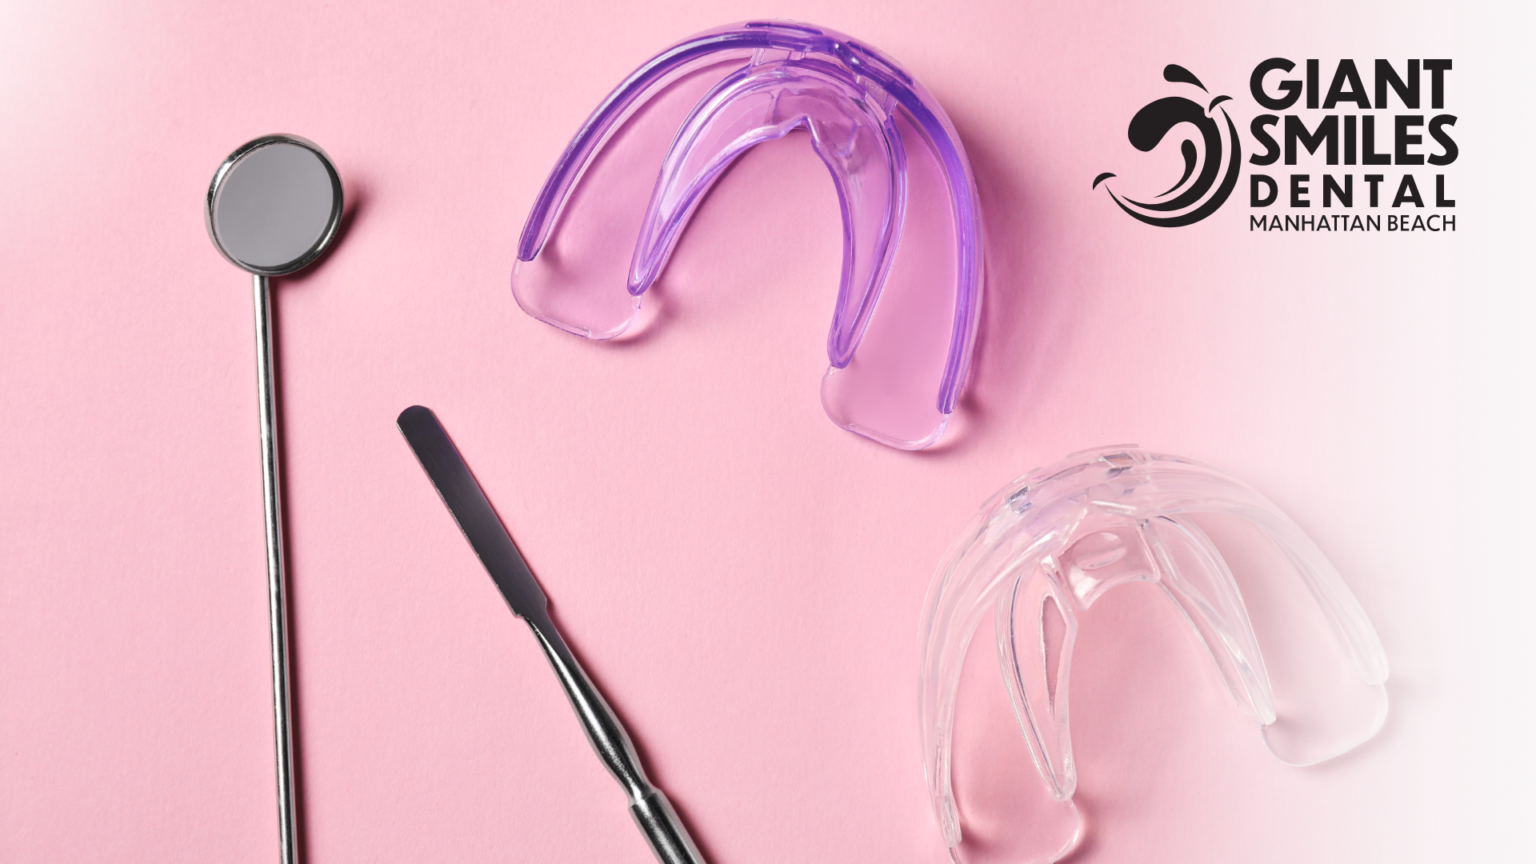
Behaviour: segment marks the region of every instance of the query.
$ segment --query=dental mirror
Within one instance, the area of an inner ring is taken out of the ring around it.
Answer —
[[[216,171],[207,196],[206,217],[209,234],[219,251],[238,267],[258,276],[286,275],[305,267],[321,254],[335,236],[343,208],[342,188],[337,172],[325,153],[314,143],[291,135],[271,135],[253,140],[233,152]]]
[[[297,840],[292,718],[290,701],[286,589],[279,458],[280,454],[269,277],[290,274],[313,262],[335,238],[344,206],[340,178],[326,154],[314,143],[292,135],[269,135],[251,141],[236,150],[218,167],[208,190],[205,205],[206,224],[211,239],[224,257],[253,276],[259,409],[271,639],[280,850],[281,864],[297,864]]]

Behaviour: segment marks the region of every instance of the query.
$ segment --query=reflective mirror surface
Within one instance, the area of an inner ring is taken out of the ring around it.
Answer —
[[[224,256],[243,269],[262,275],[280,275],[296,271],[314,260],[334,236],[342,211],[343,200],[339,176],[319,146],[295,136],[278,135],[261,138],[242,146],[221,165],[210,186],[206,216],[210,235]]]

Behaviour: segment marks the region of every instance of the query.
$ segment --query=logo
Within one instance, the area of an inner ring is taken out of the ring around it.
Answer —
[[[1250,140],[1246,161],[1237,127],[1228,111],[1235,105],[1240,116],[1253,106],[1210,94],[1195,75],[1180,65],[1164,66],[1163,78],[1186,94],[1163,97],[1142,107],[1130,121],[1126,137],[1139,152],[1172,151],[1166,140],[1177,140],[1184,172],[1170,188],[1146,201],[1129,197],[1107,182],[1118,175],[1106,172],[1093,179],[1093,195],[1101,184],[1115,205],[1139,222],[1158,227],[1181,227],[1204,220],[1226,204],[1247,172],[1249,232],[1286,233],[1424,232],[1425,236],[1457,231],[1454,165],[1462,152],[1453,134],[1459,117],[1451,112],[1453,61],[1448,58],[1293,60],[1276,56],[1255,64],[1247,88],[1258,110],[1246,124]],[[1159,187],[1138,177],[1135,189]]]
[[[1237,129],[1221,104],[1232,97],[1216,96],[1206,106],[1181,96],[1164,97],[1145,106],[1136,113],[1129,124],[1128,137],[1131,144],[1140,152],[1151,152],[1177,127],[1187,124],[1200,132],[1199,147],[1194,139],[1186,137],[1179,146],[1185,164],[1183,174],[1175,184],[1151,202],[1142,202],[1117,195],[1106,182],[1105,188],[1112,200],[1127,214],[1147,224],[1162,227],[1179,227],[1199,222],[1213,213],[1224,204],[1237,185],[1242,159]],[[1208,93],[1203,84],[1188,69],[1169,63],[1162,76],[1168,83],[1192,85]],[[1118,175],[1106,171],[1094,179],[1093,188]],[[1226,130],[1224,145],[1222,130]]]

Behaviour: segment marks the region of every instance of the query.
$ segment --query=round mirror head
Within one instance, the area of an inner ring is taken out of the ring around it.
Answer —
[[[317,258],[336,234],[343,208],[342,188],[337,172],[325,153],[315,143],[295,136],[271,134],[242,145],[220,165],[208,190],[205,215],[209,234],[219,251],[235,265],[252,273],[269,276],[283,275],[299,270]]]

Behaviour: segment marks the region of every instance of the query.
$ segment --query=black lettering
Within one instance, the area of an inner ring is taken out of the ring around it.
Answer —
[[[1256,101],[1265,108],[1276,111],[1287,109],[1299,99],[1302,88],[1301,81],[1287,80],[1278,82],[1278,89],[1284,95],[1280,97],[1271,97],[1264,91],[1263,80],[1268,73],[1277,70],[1289,73],[1296,64],[1284,58],[1270,58],[1257,65],[1250,78],[1250,90]]]
[[[1452,68],[1452,59],[1425,59],[1423,63],[1423,68],[1431,73],[1431,109],[1440,109],[1444,107],[1444,86],[1443,73]]]
[[[1344,186],[1340,188],[1332,175],[1324,174],[1323,179],[1323,207],[1331,207],[1331,198],[1337,196],[1342,207],[1352,207],[1352,184],[1353,174],[1344,174]]]
[[[1280,147],[1265,127],[1276,125],[1280,119],[1274,114],[1264,114],[1254,118],[1250,125],[1250,131],[1256,141],[1265,147],[1265,152],[1261,154],[1255,153],[1251,155],[1249,161],[1255,165],[1271,165],[1280,157]]]
[[[1455,200],[1446,197],[1445,188],[1445,175],[1441,174],[1436,174],[1436,207],[1442,207],[1453,208],[1456,204]]]
[[[1344,165],[1355,165],[1357,149],[1356,142],[1357,117],[1353,114],[1344,115],[1344,128],[1343,132],[1344,144]]]
[[[1267,218],[1261,215],[1250,215],[1250,232],[1254,231],[1255,229],[1268,231],[1268,223]]]
[[[1367,215],[1366,220],[1367,230],[1377,231],[1381,231],[1381,217],[1378,215]]]
[[[1371,109],[1370,99],[1353,60],[1345,59],[1340,61],[1322,105],[1324,110],[1332,109],[1341,101],[1354,103],[1364,109]],[[1346,92],[1343,88],[1346,84],[1350,87]]]
[[[1338,164],[1338,115],[1330,115],[1322,119],[1314,132],[1309,133],[1300,117],[1296,115],[1285,115],[1284,147],[1285,165],[1296,165],[1296,145],[1299,140],[1309,154],[1315,154],[1319,147],[1326,143],[1326,163],[1332,165]]]
[[[1398,77],[1389,60],[1377,59],[1375,63],[1375,108],[1380,109],[1387,109],[1387,92],[1389,84],[1406,108],[1418,109],[1420,100],[1420,76],[1419,61],[1415,59],[1408,60],[1407,82]]]
[[[1304,197],[1309,191],[1306,182],[1310,180],[1310,175],[1302,174],[1292,174],[1290,180],[1290,206],[1294,208],[1309,207],[1311,202]]]
[[[1306,108],[1315,109],[1319,107],[1318,91],[1319,87],[1319,60],[1309,58],[1306,62]]]
[[[1272,204],[1276,200],[1278,192],[1276,183],[1270,176],[1262,174],[1250,174],[1250,206],[1255,207],[1266,207]],[[1261,197],[1260,190],[1261,185],[1267,187],[1267,195]]]
[[[1428,127],[1430,135],[1445,151],[1441,154],[1433,154],[1428,157],[1429,164],[1440,166],[1448,165],[1454,162],[1459,154],[1458,147],[1444,127],[1455,125],[1457,117],[1453,115],[1441,114],[1431,119]]]
[[[1414,134],[1409,134],[1408,129],[1415,126],[1422,126],[1424,121],[1422,115],[1396,115],[1395,120],[1394,151],[1396,165],[1422,165],[1425,157],[1421,154],[1409,153],[1408,146],[1422,143],[1422,135]]]
[[[1374,208],[1378,206],[1378,184],[1384,180],[1384,175],[1374,174],[1367,174],[1363,178],[1369,186],[1369,206]]]
[[[1366,115],[1361,118],[1362,133],[1361,154],[1361,164],[1368,165],[1386,165],[1391,164],[1391,153],[1375,153],[1375,116]]]
[[[1451,215],[1443,215],[1442,220],[1443,230],[1455,232],[1456,216]]]
[[[1400,184],[1392,205],[1395,208],[1400,206],[1406,201],[1410,201],[1417,207],[1421,208],[1425,206],[1419,193],[1416,182],[1411,174],[1405,174]]]

